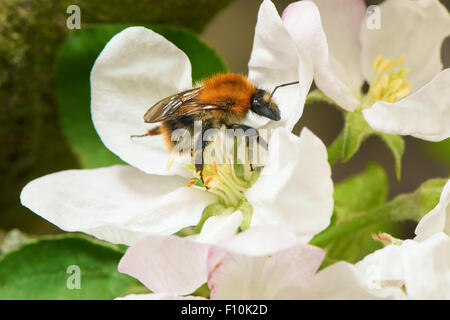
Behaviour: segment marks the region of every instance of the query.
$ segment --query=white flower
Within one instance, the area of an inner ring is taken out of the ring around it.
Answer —
[[[450,211],[450,179],[442,193],[440,201],[436,207],[421,219],[416,230],[417,237],[413,240],[405,240],[399,245],[391,244],[367,256],[361,261],[353,265],[346,262],[339,262],[319,272],[312,283],[315,298],[336,299],[368,299],[385,298],[408,299],[450,299],[450,251],[449,222],[448,215]]]
[[[421,241],[428,238],[434,234],[441,232],[444,232],[448,236],[450,236],[450,179],[444,187],[441,195],[440,200],[437,206],[420,220],[415,230],[416,236],[415,240]]]
[[[172,234],[187,226],[197,225],[206,206],[220,200],[228,209],[229,214],[238,210],[241,204],[249,202],[253,209],[252,225],[277,225],[307,239],[327,226],[333,209],[331,174],[325,145],[305,127],[299,137],[289,133],[301,115],[303,105],[312,80],[312,65],[307,54],[293,41],[272,3],[267,0],[262,3],[255,32],[254,46],[249,64],[249,77],[257,87],[270,90],[279,84],[300,80],[300,86],[286,87],[276,93],[275,98],[281,111],[280,122],[259,123],[267,128],[275,128],[269,141],[268,161],[255,183],[257,173],[248,172],[251,178],[242,180],[233,170],[233,166],[227,165],[216,167],[210,164],[207,169],[212,179],[218,178],[207,192],[185,186],[194,174],[178,161],[170,170],[165,169],[170,155],[160,135],[131,140],[130,135],[146,132],[150,127],[141,120],[148,107],[163,98],[192,86],[190,64],[186,55],[163,37],[143,27],[128,28],[112,38],[96,61],[91,74],[92,114],[95,127],[105,145],[130,165],[87,170],[69,170],[48,175],[35,180],[26,185],[21,194],[22,204],[66,231],[80,231],[111,242],[130,244],[150,234]]]
[[[425,140],[438,141],[450,137],[450,69],[442,70],[440,55],[441,45],[450,32],[450,16],[445,7],[436,0],[386,0],[379,6],[380,14],[380,28],[369,28],[366,19],[366,7],[363,0],[314,0],[314,2],[306,1],[296,2],[287,7],[283,14],[283,20],[293,37],[310,52],[315,69],[314,81],[322,91],[339,105],[348,111],[362,110],[365,118],[373,129],[390,134],[411,135]],[[365,80],[369,83],[368,94],[363,94],[361,89]],[[322,20],[317,23],[319,14]]]
[[[170,298],[180,298],[193,292],[203,284],[207,283],[211,293],[210,299],[282,299],[289,298],[289,293],[292,287],[308,290],[308,285],[322,261],[324,254],[322,249],[308,245],[289,234],[272,227],[261,227],[249,229],[235,236],[213,245],[196,242],[191,239],[172,236],[153,235],[141,240],[127,250],[119,265],[119,271],[130,275],[138,279],[151,290],[159,296]],[[133,295],[126,298],[135,299],[155,298],[155,296],[141,295]]]

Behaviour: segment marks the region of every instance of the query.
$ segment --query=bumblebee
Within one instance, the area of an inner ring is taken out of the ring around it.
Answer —
[[[257,88],[243,75],[231,73],[214,75],[205,80],[202,85],[170,96],[161,100],[147,110],[143,118],[146,123],[154,123],[161,122],[160,126],[151,129],[145,134],[131,136],[136,137],[152,136],[161,134],[164,138],[169,150],[181,151],[176,141],[172,140],[172,133],[178,129],[185,129],[192,135],[195,122],[200,120],[202,124],[202,133],[211,128],[219,129],[223,127],[230,129],[242,129],[244,132],[252,128],[256,134],[256,141],[267,150],[267,144],[259,135],[257,130],[242,123],[250,111],[267,118],[276,121],[280,120],[280,110],[272,98],[276,89],[280,87],[298,83],[298,81],[276,86],[272,93]],[[195,167],[202,180],[203,158],[203,151],[208,141],[204,141],[203,135],[195,142]],[[194,156],[192,149],[190,156]]]

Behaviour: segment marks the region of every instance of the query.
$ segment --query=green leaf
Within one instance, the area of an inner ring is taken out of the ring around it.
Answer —
[[[309,243],[321,247],[325,247],[334,240],[344,235],[351,235],[356,231],[363,228],[381,223],[390,222],[412,220],[418,222],[421,218],[435,207],[439,201],[440,195],[447,179],[438,178],[436,179],[431,179],[422,184],[418,189],[411,193],[400,195],[388,202],[378,207],[361,212],[355,213],[348,217],[343,221],[331,225],[313,238]]]
[[[82,167],[91,168],[106,166],[123,163],[120,159],[105,147],[98,136],[93,126],[90,113],[90,71],[96,59],[106,44],[113,36],[127,27],[127,25],[95,25],[80,29],[67,38],[61,47],[58,53],[55,66],[56,94],[62,128],[65,135],[74,152],[77,156]],[[149,26],[156,32],[164,36],[186,53],[192,63],[193,81],[197,81],[201,79],[226,70],[226,66],[214,50],[199,39],[194,33],[178,28],[166,26]]]
[[[139,281],[117,271],[117,266],[123,253],[116,246],[106,244],[83,236],[65,235],[64,236],[44,237],[26,244],[15,250],[10,251],[0,258],[0,299],[111,299],[133,293],[141,293],[150,292]],[[73,288],[75,271],[68,270],[69,266],[78,266],[80,273],[80,289]],[[73,290],[68,288],[68,283],[72,285]]]
[[[396,176],[399,181],[401,178],[401,167],[402,157],[404,153],[405,145],[405,143],[403,137],[398,135],[390,135],[382,133],[377,133],[380,138],[385,142],[387,146],[391,151],[393,155],[395,163]]]
[[[344,134],[344,138],[342,150],[342,162],[348,162],[359,149],[361,145],[368,137],[374,133],[374,130],[368,125],[363,116],[361,112],[357,111],[353,112],[347,112],[345,118]]]
[[[379,206],[387,200],[388,192],[388,178],[386,173],[382,167],[374,163],[369,163],[363,173],[353,176],[335,185],[334,193],[335,205],[335,209],[338,219],[342,219],[349,216],[353,213],[362,211]]]
[[[450,168],[450,138],[447,139],[439,142],[430,142],[422,140],[420,140],[423,147],[427,154],[440,163],[448,168]]]
[[[353,214],[359,212],[380,206],[386,201],[388,194],[388,180],[387,175],[381,166],[373,163],[368,165],[363,173],[351,177],[336,185],[334,190],[335,208],[335,223],[340,223]],[[333,260],[345,260],[352,263],[357,261],[377,249],[381,248],[381,244],[372,239],[371,233],[382,231],[390,233],[396,233],[398,228],[392,224],[376,225],[367,227],[337,238],[327,246],[327,257]]]
[[[341,156],[342,154],[343,145],[344,141],[344,131],[341,131],[341,132],[338,136],[331,144],[327,149],[328,157],[328,161],[331,165],[337,162]]]
[[[329,148],[329,162],[334,163],[339,157],[338,152],[340,147],[342,148],[340,156],[343,162],[349,161],[356,153],[359,149],[362,143],[368,138],[373,135],[379,136],[386,144],[393,154],[395,165],[397,179],[400,180],[401,176],[401,162],[405,147],[404,138],[398,135],[391,135],[375,131],[369,126],[361,112],[357,110],[353,112],[347,112],[345,116],[345,124],[343,132],[338,137]]]

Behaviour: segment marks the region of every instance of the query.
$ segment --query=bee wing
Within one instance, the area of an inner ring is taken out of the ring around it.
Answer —
[[[213,103],[199,100],[196,98],[203,87],[199,87],[190,89],[165,98],[153,105],[144,115],[144,122],[149,123],[158,122],[166,120],[172,120],[184,115],[188,115],[202,110],[226,108],[225,104],[215,102]]]

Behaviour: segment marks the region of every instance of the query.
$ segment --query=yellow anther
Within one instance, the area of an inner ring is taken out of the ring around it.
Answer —
[[[395,91],[399,90],[402,86],[404,81],[403,79],[396,79],[392,81],[389,87],[389,88],[391,91]]]
[[[389,58],[389,59],[384,60],[381,64],[378,69],[378,71],[382,73],[390,71],[394,65],[395,61],[393,58]]]
[[[398,68],[404,61],[407,55],[403,54],[396,60],[393,58],[385,59],[380,55],[374,60],[373,67],[379,73],[374,75],[374,78],[371,82],[368,94],[372,103],[379,101],[395,102],[407,96],[410,92],[410,84],[405,77],[409,73],[409,69],[402,69]]]
[[[171,168],[174,162],[174,157],[170,157],[170,158],[167,163],[166,166],[166,171],[169,171]]]
[[[376,59],[374,60],[373,65],[373,69],[377,71],[378,71],[379,67],[383,60],[383,59],[382,55],[378,55]]]
[[[406,55],[404,52],[397,61],[396,63],[396,67],[400,66],[404,61],[406,57]]]

